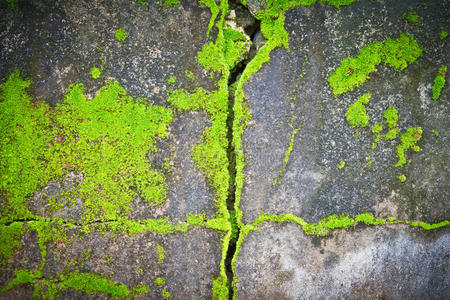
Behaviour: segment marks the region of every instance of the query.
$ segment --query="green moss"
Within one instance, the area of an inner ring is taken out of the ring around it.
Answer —
[[[419,17],[417,13],[413,11],[409,11],[402,14],[402,18],[413,24],[418,25],[420,25]]]
[[[1,94],[0,111],[1,117],[0,126],[7,138],[1,140],[0,155],[1,160],[0,176],[2,180],[1,188],[9,202],[5,209],[1,211],[3,223],[9,220],[32,218],[31,214],[23,204],[24,200],[50,180],[61,181],[70,170],[83,172],[84,179],[75,189],[61,193],[61,197],[70,203],[71,199],[81,198],[84,202],[84,221],[88,222],[94,219],[114,220],[121,216],[126,216],[130,209],[129,203],[139,194],[148,204],[161,204],[164,200],[167,188],[162,171],[152,170],[147,159],[148,151],[156,151],[154,137],[164,138],[168,124],[172,121],[172,112],[168,109],[158,106],[151,107],[143,104],[143,99],[132,100],[118,82],[111,82],[101,88],[96,96],[90,100],[85,97],[83,84],[71,85],[63,101],[52,110],[46,103],[31,104],[31,98],[27,95],[26,89],[31,83],[21,79],[17,70],[0,87]],[[60,205],[50,199],[56,209]]]
[[[355,58],[352,57],[344,59],[335,71],[330,74],[328,81],[333,91],[334,95],[338,95],[352,90],[361,85],[369,78],[369,74],[376,71],[376,66],[382,62],[398,70],[402,70],[412,63],[416,61],[416,59],[422,55],[422,51],[416,40],[414,40],[413,36],[402,33],[399,38],[393,39],[388,38],[384,43],[376,42],[363,47]]]
[[[222,218],[214,218],[216,219],[211,219],[207,220],[206,225],[205,227],[219,231],[223,231],[225,232],[231,230],[231,224],[229,220],[230,219]]]
[[[203,213],[197,214],[190,213],[186,219],[187,223],[193,226],[202,226],[207,218],[206,214]]]
[[[185,70],[185,76],[189,79],[193,81],[195,80],[195,77],[192,71],[188,70]]]
[[[285,156],[283,162],[282,168],[281,168],[277,177],[274,181],[272,185],[273,186],[275,186],[280,178],[284,172],[287,164],[288,163],[290,154],[293,148],[293,145],[295,136],[297,133],[301,128],[302,127],[296,128],[293,127],[293,123],[295,120],[294,116],[291,120],[290,126],[292,129],[289,146],[285,154]]]
[[[436,137],[439,136],[439,132],[435,130],[432,130],[432,131],[435,135]]]
[[[406,176],[403,174],[397,177],[402,183],[406,181]]]
[[[370,167],[372,164],[373,163],[372,158],[373,157],[369,156],[367,157],[366,158],[366,162],[368,167]]]
[[[407,157],[405,153],[408,149],[412,148],[412,149],[417,152],[421,149],[419,147],[415,145],[421,138],[422,136],[422,128],[420,127],[414,127],[416,128],[411,128],[407,129],[407,131],[400,136],[400,140],[401,144],[396,146],[396,153],[399,160],[398,161],[395,165],[397,168],[398,166],[402,167],[407,161],[406,162]]]
[[[158,258],[158,264],[162,264],[164,261],[165,255],[165,251],[163,247],[161,245],[157,244],[156,246]]]
[[[366,110],[364,106],[364,105],[368,104],[370,97],[371,99],[371,94],[369,93],[365,93],[367,94],[362,95],[354,104],[350,105],[346,113],[345,114],[347,121],[348,122],[350,126],[355,127],[359,126],[366,127],[370,118],[367,114]]]
[[[4,225],[0,224],[0,263],[5,265],[9,259],[15,256],[16,251],[22,248],[22,244],[20,241],[20,239],[25,230],[22,222],[14,222],[8,225]]]
[[[26,284],[31,284],[35,282],[38,279],[36,275],[32,272],[25,269],[21,269],[17,270],[14,270],[14,273],[15,277],[4,287],[0,290],[0,295],[2,295],[16,286]]]
[[[172,76],[169,76],[168,81],[167,79],[168,84],[172,85],[173,84],[176,82],[176,77],[174,75],[170,75]]]
[[[164,8],[173,7],[177,6],[179,4],[179,0],[164,0]]]
[[[448,34],[449,33],[443,30],[441,30],[439,35],[440,39],[441,40],[445,40],[443,39],[447,38]]]
[[[383,129],[383,125],[381,124],[380,124],[377,123],[373,125],[371,129],[372,133],[376,134],[380,133]]]
[[[376,219],[372,214],[368,213],[365,213],[355,216],[355,222],[367,224],[365,225],[382,225],[386,223],[386,220],[384,219]]]
[[[228,280],[226,276],[220,276],[214,279],[213,280],[213,299],[216,300],[224,300],[229,299]]]
[[[417,227],[419,226],[425,230],[432,230],[444,227],[450,225],[450,221],[448,220],[444,220],[444,221],[437,223],[433,224],[429,224],[424,222],[404,222],[404,223],[412,226]]]
[[[29,219],[34,217],[23,203],[27,197],[33,193],[40,187],[47,183],[50,178],[42,154],[48,151],[47,144],[52,142],[54,135],[51,127],[50,108],[45,102],[38,102],[32,105],[31,98],[26,91],[32,81],[22,79],[18,70],[15,70],[4,83],[0,84],[0,130],[2,134],[0,141],[0,188],[4,201],[0,214],[0,223],[5,223],[21,219]]]
[[[96,79],[100,76],[102,71],[101,69],[94,66],[93,66],[90,71],[91,76],[95,79]]]
[[[6,4],[7,2],[13,10],[14,9],[16,8],[16,5],[19,0],[6,0]]]
[[[151,291],[148,285],[138,285],[131,289],[131,294],[134,296],[143,295]]]
[[[337,164],[337,168],[340,169],[344,168],[345,164],[345,161],[341,160],[343,161],[341,161]]]
[[[162,297],[168,299],[166,298],[171,298],[171,296],[170,292],[165,289],[164,288],[161,292],[161,295]]]
[[[115,36],[116,40],[120,42],[124,42],[129,35],[130,34],[123,29],[124,28],[120,28],[115,31]]]
[[[162,277],[158,277],[154,280],[154,284],[159,286],[160,285],[165,285],[166,280],[167,279]]]
[[[385,138],[387,140],[391,140],[395,139],[400,131],[397,127],[398,117],[398,112],[394,105],[388,108],[388,109],[384,110],[383,114],[385,119],[384,123],[388,125],[389,131],[386,133]]]
[[[138,1],[142,6],[146,6],[147,4],[147,2],[143,0],[138,0]]]
[[[126,285],[115,282],[109,279],[93,273],[80,273],[77,271],[67,274],[61,275],[59,284],[60,288],[60,292],[63,292],[70,288],[75,290],[82,291],[90,295],[101,293],[117,298],[127,298],[134,293],[135,295],[144,294],[148,292],[150,288],[140,285],[130,291]]]
[[[437,229],[449,225],[450,221],[446,220],[439,223],[431,224],[423,222],[396,221],[395,216],[387,219],[377,219],[370,213],[365,213],[359,214],[352,218],[345,214],[337,215],[331,215],[322,219],[318,222],[314,223],[308,223],[301,218],[292,214],[272,215],[263,212],[251,225],[246,225],[244,235],[245,237],[249,231],[255,231],[259,230],[258,226],[265,222],[273,222],[281,224],[288,223],[296,223],[301,227],[306,235],[314,235],[320,237],[326,236],[330,234],[330,230],[341,229],[347,229],[353,226],[357,223],[365,224],[371,226],[376,226],[385,225],[389,220],[389,224],[405,224],[413,226],[419,226],[426,230]]]
[[[398,120],[398,112],[394,105],[392,106],[387,109],[383,111],[383,114],[385,119],[384,123],[387,124],[389,129],[396,128]]]
[[[384,63],[398,70],[404,70],[408,65],[413,63],[422,55],[422,51],[419,45],[412,35],[405,34],[401,33],[399,38],[395,39],[387,39],[384,43],[384,45],[381,52],[381,56]]]
[[[445,85],[446,79],[445,81],[445,77],[447,70],[447,69],[443,64],[439,70],[439,74],[436,77],[434,81],[434,84],[432,88],[433,95],[432,98],[433,100],[437,100],[439,98],[441,91]]]

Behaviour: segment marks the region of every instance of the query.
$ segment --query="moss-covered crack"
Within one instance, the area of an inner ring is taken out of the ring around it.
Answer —
[[[263,222],[297,223],[307,235],[326,236],[333,230],[350,228],[358,223],[369,225],[404,224],[430,230],[449,225],[449,221],[432,224],[421,222],[399,221],[394,218],[378,219],[366,212],[352,217],[346,215],[332,215],[312,224],[293,214],[274,215],[261,213],[252,224],[244,224],[240,201],[244,178],[245,158],[241,135],[252,116],[246,103],[243,88],[253,74],[269,61],[271,51],[280,46],[289,51],[288,34],[284,27],[284,13],[294,6],[315,4],[318,0],[293,0],[265,1],[264,8],[255,14],[266,41],[253,58],[241,63],[247,51],[248,41],[243,33],[226,26],[225,18],[229,12],[228,1],[199,0],[211,10],[211,18],[206,32],[208,36],[215,25],[217,32],[216,40],[204,45],[196,60],[208,71],[220,75],[215,92],[200,88],[189,91],[182,89],[168,91],[169,108],[143,106],[143,99],[132,99],[116,81],[102,88],[94,99],[87,99],[81,84],[72,85],[62,104],[54,110],[44,103],[33,103],[26,90],[31,83],[23,79],[17,70],[0,89],[4,101],[0,102],[2,116],[0,128],[8,133],[1,145],[0,168],[13,171],[0,173],[2,194],[9,202],[0,214],[1,263],[6,263],[21,245],[18,239],[26,231],[36,231],[39,237],[38,244],[41,250],[42,262],[36,271],[16,270],[16,276],[0,293],[20,284],[34,284],[36,296],[48,298],[68,288],[81,290],[89,294],[101,292],[120,298],[128,298],[148,292],[148,286],[137,286],[131,289],[96,274],[71,272],[49,280],[42,276],[49,241],[69,241],[64,229],[77,227],[86,234],[92,231],[133,234],[152,232],[160,235],[185,232],[196,226],[219,231],[222,235],[220,273],[212,282],[214,299],[237,299],[237,277],[235,267],[243,241],[250,232],[259,230]],[[148,150],[155,151],[154,140],[156,136],[163,138],[174,113],[181,113],[188,110],[203,110],[211,117],[211,127],[206,129],[199,144],[194,147],[192,158],[199,169],[209,181],[215,192],[216,217],[209,219],[203,214],[190,214],[182,221],[174,221],[167,218],[138,220],[129,220],[127,207],[133,197],[139,195],[149,204],[162,204],[167,190],[163,173],[149,167],[142,154]],[[403,69],[422,54],[412,36],[403,34],[399,38],[369,45],[361,51],[357,58],[345,60],[330,77],[329,81],[335,95],[349,91],[362,84],[381,61],[397,69]],[[23,205],[25,198],[52,179],[60,179],[71,168],[82,171],[93,180],[65,194],[70,197],[81,196],[86,200],[86,213],[82,221],[72,223],[59,218],[43,218],[35,216]],[[365,94],[348,117],[351,126],[367,126],[368,120],[364,106],[371,96]],[[415,149],[419,128],[403,134],[397,153],[399,157],[409,148]],[[290,144],[285,155],[283,166],[274,184],[284,172],[298,129],[292,125]],[[117,112],[113,120],[125,120],[105,134],[105,123],[114,124],[107,112]],[[351,4],[356,0],[320,0],[337,7]],[[129,34],[118,28],[115,36],[119,42],[125,40]],[[158,263],[164,263],[164,248],[157,244]],[[117,149],[125,156],[125,161],[114,160]],[[389,116],[385,116],[390,131],[396,128]],[[377,134],[383,130],[383,125],[372,126],[372,131]],[[12,155],[18,151],[28,154],[18,160]],[[97,192],[110,201],[95,201]],[[165,285],[165,278],[157,278],[154,285]],[[79,158],[85,153],[99,154],[91,158]],[[400,59],[394,54],[398,51],[405,52],[406,56]],[[166,8],[179,1],[163,1]],[[165,288],[160,296],[167,298],[171,295]],[[91,75],[98,78],[102,69],[97,69]],[[130,173],[139,174],[137,182],[132,180]],[[18,110],[19,103],[31,110]],[[172,84],[177,80],[172,75],[167,83]],[[101,105],[111,99],[110,107]],[[112,166],[101,162],[113,160]],[[146,120],[146,125],[140,124],[138,119]],[[14,150],[8,148],[8,143],[14,144]],[[128,131],[122,128],[137,128]],[[25,177],[32,180],[20,181]],[[148,123],[153,124],[148,131]]]

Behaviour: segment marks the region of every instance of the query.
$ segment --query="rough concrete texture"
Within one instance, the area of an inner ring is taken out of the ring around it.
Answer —
[[[440,27],[448,25],[448,1],[430,1],[423,5],[421,1],[359,1],[339,9],[320,3],[307,7],[295,7],[286,12],[285,28],[289,34],[289,52],[279,47],[271,53],[271,61],[254,74],[244,88],[252,119],[243,136],[244,150],[246,156],[245,181],[242,194],[241,208],[244,212],[244,223],[251,223],[262,210],[271,214],[292,213],[312,222],[333,213],[347,213],[354,215],[363,211],[372,212],[381,217],[393,216],[404,219],[418,219],[429,222],[438,222],[448,218],[450,191],[447,178],[449,159],[448,84],[444,89],[438,101],[433,102],[431,88],[440,66],[449,64],[448,40],[439,40]],[[327,79],[345,57],[356,56],[363,45],[397,37],[403,32],[412,33],[424,51],[421,58],[401,72],[380,64],[363,85],[351,92],[334,97]],[[419,144],[420,152],[406,151],[411,163],[402,167],[396,167],[395,147],[400,141],[382,141],[374,151],[370,149],[374,137],[369,128],[374,124],[383,122],[383,111],[393,104],[399,111],[399,128],[403,131],[410,127],[421,126],[424,132]],[[349,105],[368,92],[373,95],[366,109],[370,119],[369,126],[359,129],[360,136],[355,138],[356,132],[346,122],[345,113]],[[301,127],[294,139],[292,151],[285,171],[274,186],[290,142],[292,117],[294,128]],[[415,10],[420,17],[420,25],[412,24],[401,18],[407,10]],[[407,177],[403,184],[396,177],[403,174]],[[342,160],[346,163],[343,169],[336,168]],[[432,130],[439,131],[438,137]],[[367,162],[370,156],[371,167]]]
[[[304,235],[300,228],[293,224],[284,225],[263,224],[261,232],[250,232],[239,254],[236,271],[239,281],[237,285],[239,299],[447,299],[449,283],[448,248],[449,240],[448,229],[430,233],[423,233],[404,226],[359,227],[344,231],[334,232],[332,236],[321,239]]]

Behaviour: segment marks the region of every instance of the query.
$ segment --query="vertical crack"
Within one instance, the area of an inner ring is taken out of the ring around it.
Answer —
[[[230,9],[235,9],[236,19],[237,23],[243,27],[246,35],[251,38],[252,44],[245,59],[237,64],[230,72],[228,80],[228,89],[229,93],[227,127],[227,134],[228,142],[227,151],[229,164],[228,169],[229,175],[229,188],[227,202],[227,208],[230,213],[230,220],[232,231],[225,260],[226,273],[228,280],[229,299],[235,298],[233,294],[234,290],[232,286],[234,274],[233,275],[232,261],[236,251],[237,243],[240,233],[240,229],[236,220],[235,203],[236,183],[235,185],[236,173],[236,154],[233,142],[233,126],[235,114],[233,109],[235,100],[234,97],[237,84],[241,75],[244,71],[248,63],[253,59],[260,47],[262,42],[262,36],[260,32],[260,21],[256,20],[245,7],[236,1],[232,3]]]

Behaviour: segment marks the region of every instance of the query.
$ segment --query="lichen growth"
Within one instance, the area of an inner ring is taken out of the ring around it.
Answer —
[[[440,96],[441,91],[445,85],[446,82],[445,77],[447,70],[447,68],[443,65],[442,65],[439,70],[439,74],[436,77],[434,81],[434,86],[433,84],[432,91],[433,93],[432,98],[433,100],[437,100]]]
[[[122,42],[124,42],[129,35],[128,31],[127,33],[123,28],[118,28],[115,32],[115,34],[114,34],[117,41]]]
[[[294,128],[293,125],[294,120],[295,122],[295,118],[294,116],[291,120],[290,126],[292,130],[290,140],[289,146],[285,154],[285,156],[283,162],[282,168],[281,168],[277,177],[274,181],[272,185],[273,186],[275,186],[277,183],[279,179],[285,171],[287,164],[289,160],[290,153],[292,152],[294,140],[295,136],[297,133],[301,128],[302,127]]]
[[[367,105],[371,97],[371,93],[367,93],[363,95],[354,103],[355,104],[350,105],[346,113],[345,114],[347,121],[348,122],[350,126],[355,127],[359,126],[363,127],[367,127],[370,117],[368,116],[364,105]]]
[[[346,92],[351,91],[355,88],[361,85],[369,78],[369,74],[376,71],[376,66],[383,62],[386,65],[388,65],[398,70],[402,70],[406,68],[408,64],[414,63],[423,53],[419,45],[412,35],[402,33],[398,38],[394,39],[388,38],[384,43],[377,42],[364,46],[356,57],[352,57],[344,59],[334,72],[329,75],[328,80],[334,95],[339,95]]]

